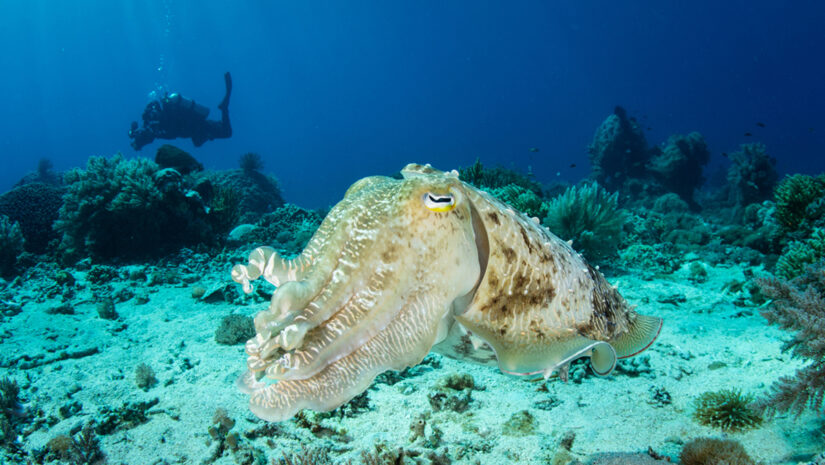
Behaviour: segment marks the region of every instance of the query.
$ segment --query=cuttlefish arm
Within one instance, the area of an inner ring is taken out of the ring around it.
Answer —
[[[598,374],[610,373],[617,357],[629,356],[653,342],[661,320],[637,315],[599,273],[588,266],[569,246],[520,214],[461,181],[455,173],[442,173],[428,166],[408,165],[402,172],[403,180],[380,177],[366,178],[354,184],[326,218],[301,255],[293,260],[284,260],[268,247],[254,250],[247,265],[236,265],[231,274],[250,293],[254,279],[262,278],[278,286],[267,309],[255,316],[256,336],[247,342],[247,371],[238,382],[250,396],[250,409],[260,418],[271,421],[288,419],[301,409],[332,410],[366,389],[378,373],[400,369],[417,364],[432,349],[487,364],[495,360],[502,371],[516,375],[547,374],[582,356],[588,356]]]

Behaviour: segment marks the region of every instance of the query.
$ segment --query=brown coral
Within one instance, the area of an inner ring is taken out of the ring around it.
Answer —
[[[747,453],[744,448],[738,441],[732,440],[712,438],[698,438],[689,442],[684,446],[680,455],[680,460],[682,465],[753,465],[754,462]]]
[[[821,260],[817,265],[808,268],[805,274],[792,280],[781,280],[774,278],[757,280],[757,284],[765,297],[772,300],[771,305],[761,313],[769,322],[777,324],[783,329],[796,332],[793,338],[784,345],[783,350],[790,350],[793,356],[807,359],[812,362],[798,371],[794,376],[781,378],[773,387],[769,396],[760,400],[760,406],[769,413],[780,411],[790,411],[799,414],[807,408],[822,413],[825,396],[825,260]]]

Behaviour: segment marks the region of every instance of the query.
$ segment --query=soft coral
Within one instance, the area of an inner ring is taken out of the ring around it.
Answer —
[[[811,360],[810,364],[800,369],[795,376],[782,378],[773,385],[771,395],[760,403],[768,411],[789,411],[799,414],[808,407],[821,414],[825,397],[825,259],[808,268],[806,273],[792,280],[780,280],[776,278],[762,279],[757,281],[762,293],[772,301],[770,306],[761,313],[771,323],[776,323],[783,329],[796,331],[795,337],[784,345],[783,350],[791,350],[793,356]]]

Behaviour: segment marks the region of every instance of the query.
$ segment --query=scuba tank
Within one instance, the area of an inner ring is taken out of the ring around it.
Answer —
[[[197,103],[193,100],[185,97],[177,93],[171,93],[162,100],[164,107],[173,110],[191,112],[195,114],[202,119],[206,119],[210,111],[208,107]]]

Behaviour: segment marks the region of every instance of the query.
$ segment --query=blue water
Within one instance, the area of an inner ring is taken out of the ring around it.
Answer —
[[[60,170],[83,165],[90,155],[154,156],[159,141],[135,153],[126,137],[130,121],[139,119],[152,91],[178,91],[211,107],[213,119],[223,92],[222,72],[231,70],[235,84],[230,110],[235,136],[196,148],[187,139],[174,142],[213,169],[233,168],[243,152],[260,152],[270,172],[280,179],[286,200],[309,208],[337,202],[348,184],[365,175],[394,172],[410,161],[427,162],[446,170],[475,161],[531,169],[543,183],[559,177],[575,181],[589,173],[586,148],[598,124],[620,103],[645,123],[649,142],[659,143],[672,133],[702,132],[717,164],[725,162],[720,153],[734,150],[743,142],[762,141],[777,159],[780,172],[822,172],[825,168],[825,2],[809,1],[577,2],[386,2],[259,2],[191,1],[7,0],[0,2],[0,82],[5,110],[0,113],[1,192],[6,190],[45,156]]]

